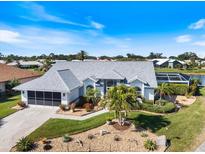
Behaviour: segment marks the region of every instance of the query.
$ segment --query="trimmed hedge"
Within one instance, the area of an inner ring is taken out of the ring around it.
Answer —
[[[170,89],[172,89],[173,93],[173,95],[186,95],[187,92],[189,88],[189,86],[185,84],[169,84]]]
[[[169,113],[174,112],[176,107],[174,103],[165,101],[164,100],[162,104],[161,102],[161,106],[157,101],[154,105],[153,102],[147,101],[145,101],[145,103],[144,101],[142,105],[141,103],[141,109],[147,111],[159,113]]]

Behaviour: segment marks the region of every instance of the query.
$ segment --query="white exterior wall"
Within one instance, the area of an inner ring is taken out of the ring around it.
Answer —
[[[144,96],[145,95],[144,90],[144,83],[140,82],[142,81],[136,80],[132,82],[128,85],[135,87],[139,87],[141,90],[141,95]]]
[[[144,93],[145,91],[144,96],[144,98],[148,100],[154,100],[154,88],[145,88]]]
[[[3,82],[4,83],[0,83],[0,93],[3,92],[5,92],[5,83]]]
[[[25,103],[26,103],[27,106],[28,104],[28,102],[27,91],[21,91],[21,101]]]
[[[67,105],[68,103],[68,93],[61,93],[61,104]]]

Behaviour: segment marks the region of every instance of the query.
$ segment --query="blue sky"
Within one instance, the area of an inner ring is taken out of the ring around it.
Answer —
[[[53,52],[57,54],[72,54],[84,49],[91,55],[99,56],[100,55],[126,55],[126,53],[132,53],[136,54],[147,55],[151,52],[162,52],[165,56],[176,55],[188,51],[196,52],[200,56],[205,56],[205,2],[0,2],[0,14],[1,18],[0,23],[0,51],[4,54],[32,55],[47,54]]]

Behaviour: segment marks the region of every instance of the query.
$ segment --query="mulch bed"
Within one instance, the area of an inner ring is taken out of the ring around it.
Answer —
[[[123,125],[121,125],[117,122],[113,122],[113,124],[112,124],[115,129],[118,130],[123,131],[129,129],[131,125],[130,123],[126,123]]]

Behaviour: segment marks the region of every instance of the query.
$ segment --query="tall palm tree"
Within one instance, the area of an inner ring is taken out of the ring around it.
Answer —
[[[119,85],[121,86],[116,86],[109,89],[104,99],[102,99],[100,103],[102,105],[100,106],[107,107],[110,111],[114,110],[115,112],[115,117],[118,118],[119,124],[121,125],[123,124],[122,117],[123,119],[122,111],[125,111],[125,116],[127,116],[127,112],[129,112],[134,106],[139,105],[139,102],[137,100],[137,94],[136,90],[132,87],[128,87],[124,85]]]
[[[159,94],[160,98],[161,101],[162,99],[162,97],[166,95],[171,95],[173,92],[171,88],[170,88],[168,83],[162,83],[161,86],[160,84],[156,90],[156,93]]]

